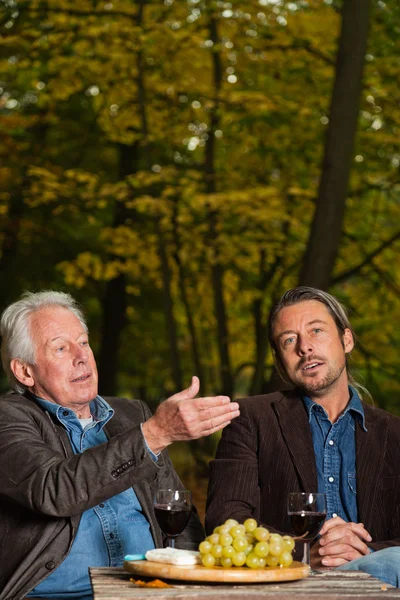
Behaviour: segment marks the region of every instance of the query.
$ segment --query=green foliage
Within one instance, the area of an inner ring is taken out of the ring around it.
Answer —
[[[1,304],[25,290],[55,287],[71,290],[88,308],[97,351],[103,342],[99,333],[105,285],[121,274],[125,277],[128,302],[127,323],[122,335],[118,379],[119,391],[152,399],[175,390],[169,360],[171,350],[165,328],[164,299],[165,284],[160,255],[160,233],[172,275],[170,289],[185,382],[194,371],[193,334],[187,325],[191,313],[209,393],[220,389],[212,269],[217,262],[222,269],[229,330],[229,346],[237,393],[246,394],[255,364],[255,304],[259,301],[264,322],[274,298],[296,283],[312,216],[327,123],[340,19],[335,2],[249,0],[227,3],[204,0],[149,2],[115,0],[110,2],[58,0],[4,1],[0,45],[0,129],[3,141],[0,151],[0,272],[9,284]],[[398,148],[399,8],[377,1],[373,11],[355,156],[341,248],[331,288],[354,312],[353,321],[362,343],[353,360],[380,404],[397,411],[399,334],[393,325],[400,313],[398,273],[399,153]],[[212,138],[214,142],[214,193],[207,193],[204,170]],[[12,271],[6,251],[14,243]],[[265,363],[265,379],[270,375],[271,359]]]

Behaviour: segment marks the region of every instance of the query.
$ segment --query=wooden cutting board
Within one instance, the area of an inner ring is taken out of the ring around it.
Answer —
[[[309,566],[299,562],[294,561],[290,567],[284,568],[276,568],[268,567],[259,569],[255,569],[234,567],[227,569],[221,567],[207,568],[201,565],[191,566],[179,566],[168,564],[149,561],[124,561],[124,569],[135,575],[165,579],[170,579],[190,581],[194,581],[236,583],[246,583],[267,582],[288,581],[301,579],[307,577],[310,571]]]

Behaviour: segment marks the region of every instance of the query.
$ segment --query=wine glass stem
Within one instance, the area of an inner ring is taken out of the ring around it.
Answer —
[[[174,548],[175,548],[175,539],[170,537],[169,539],[168,537],[168,543],[169,547]]]
[[[309,565],[310,567],[310,543],[308,542],[304,542],[304,544],[302,562]]]

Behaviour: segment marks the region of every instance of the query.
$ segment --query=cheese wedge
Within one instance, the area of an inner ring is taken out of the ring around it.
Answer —
[[[167,547],[168,548],[156,549],[147,551],[145,555],[147,560],[150,561],[163,563],[181,566],[202,564],[201,561],[200,553],[196,551],[178,549]]]

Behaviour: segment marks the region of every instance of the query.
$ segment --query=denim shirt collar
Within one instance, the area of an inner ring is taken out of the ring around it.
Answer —
[[[97,395],[90,403],[90,411],[94,422],[98,427],[100,431],[106,424],[114,415],[114,411],[111,407],[101,396]],[[78,419],[76,415],[72,410],[53,402],[49,401],[37,396],[30,392],[28,394],[41,408],[60,421],[63,425],[67,425],[64,412],[68,411],[68,416],[72,413]]]
[[[365,415],[363,406],[360,398],[357,391],[353,386],[349,386],[349,391],[350,399],[345,409],[339,418],[344,417],[347,413],[351,411],[352,416],[358,421],[364,431],[367,432],[367,429],[365,423]],[[302,400],[304,404],[308,414],[309,422],[311,422],[312,415],[315,411],[317,407],[323,411],[328,418],[328,416],[324,408],[320,405],[312,400],[307,396],[302,396]]]

